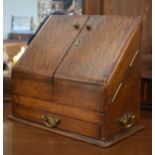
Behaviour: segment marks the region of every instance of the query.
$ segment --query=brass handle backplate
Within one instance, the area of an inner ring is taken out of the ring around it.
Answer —
[[[135,119],[135,115],[131,113],[126,113],[124,114],[120,117],[118,121],[119,121],[119,123],[121,126],[122,127],[126,129],[131,127],[132,126],[133,126]]]
[[[49,127],[55,127],[60,123],[60,119],[54,116],[43,115],[42,118],[44,122],[45,125]]]

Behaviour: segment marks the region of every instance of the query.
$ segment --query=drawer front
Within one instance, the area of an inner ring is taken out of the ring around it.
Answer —
[[[101,124],[103,124],[103,120],[104,114],[102,113],[100,113],[75,107],[62,104],[57,103],[55,102],[44,100],[37,99],[32,97],[23,96],[15,94],[13,94],[13,99],[12,97],[13,103],[17,103],[21,105],[36,109],[39,109],[43,111],[47,111],[47,110],[52,113],[54,113],[65,116],[71,118],[80,120],[92,123]]]
[[[63,130],[71,132],[90,137],[97,139],[101,138],[100,137],[100,125],[92,123],[90,123],[74,119],[73,119],[52,113],[46,112],[32,108],[27,107],[19,104],[13,104],[13,115],[20,118],[31,121],[36,122],[43,125],[50,126],[49,128],[53,128],[53,127],[59,130]],[[51,124],[49,120],[47,122],[44,118],[43,120],[43,115],[45,118],[45,116],[49,118],[51,120],[52,118],[56,120],[56,119],[59,120],[56,124],[55,126],[51,127]]]

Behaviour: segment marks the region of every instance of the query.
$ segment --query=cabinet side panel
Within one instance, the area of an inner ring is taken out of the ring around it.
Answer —
[[[142,26],[140,21],[138,21],[135,25],[135,27],[131,33],[130,37],[129,38],[127,43],[125,45],[122,54],[119,59],[116,65],[108,79],[107,82],[106,89],[105,87],[104,109],[106,112],[109,108],[109,105],[112,103],[114,98],[115,98],[115,94],[117,94],[117,91],[120,85],[124,79],[128,71],[131,70],[132,67],[131,66],[134,62],[137,57],[138,57],[141,52],[141,31]],[[137,71],[140,72],[140,69]]]
[[[108,113],[105,113],[104,121],[104,125],[102,127],[102,138],[106,138],[111,137],[111,136],[116,134],[122,130],[124,130],[121,125],[119,121],[119,120],[123,115],[127,113],[131,114],[132,113],[135,117],[135,121],[134,119],[133,125],[137,124],[140,114],[140,94],[141,90],[140,73],[140,65],[139,57],[134,61],[136,61],[133,66],[128,73],[125,78],[122,87],[119,92],[118,95],[113,103],[111,103],[107,112]]]

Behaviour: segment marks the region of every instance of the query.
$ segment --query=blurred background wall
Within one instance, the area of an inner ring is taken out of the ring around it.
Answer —
[[[12,16],[32,16],[35,22],[37,19],[37,0],[4,0],[3,3],[3,39],[7,39],[8,34],[11,32],[11,20]]]

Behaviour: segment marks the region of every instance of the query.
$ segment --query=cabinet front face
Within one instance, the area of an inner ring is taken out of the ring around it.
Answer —
[[[12,78],[14,82],[13,83],[13,92],[18,94],[35,97],[42,99],[52,100],[52,83],[53,75],[60,63],[67,53],[75,38],[77,37],[83,26],[87,21],[88,20],[88,16],[77,16],[73,17],[63,16],[50,16],[46,22],[35,37],[22,57],[18,62],[14,68]]]

